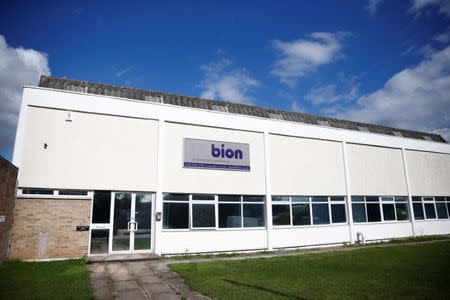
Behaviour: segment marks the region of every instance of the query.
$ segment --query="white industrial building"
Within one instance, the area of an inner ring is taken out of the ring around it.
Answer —
[[[225,102],[42,76],[39,86],[24,86],[13,161],[19,168],[17,211],[13,234],[12,257],[47,258],[118,253],[148,252],[162,254],[260,250],[354,243],[358,234],[367,241],[425,235],[450,234],[450,145],[438,135]],[[39,216],[31,216],[30,210],[40,210]]]

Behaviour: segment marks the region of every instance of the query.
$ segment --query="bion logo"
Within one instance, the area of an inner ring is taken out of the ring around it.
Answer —
[[[226,158],[233,159],[231,158],[238,159],[243,159],[243,153],[242,151],[238,149],[234,150],[229,148],[225,150],[225,146],[223,143],[220,148],[215,146],[215,144],[211,144],[211,155],[216,158]]]

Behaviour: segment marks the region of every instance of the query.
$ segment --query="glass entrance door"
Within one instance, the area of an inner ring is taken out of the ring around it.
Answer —
[[[138,251],[151,251],[152,198],[152,194],[123,192],[115,192],[112,196],[112,207],[113,215],[110,248],[111,252],[120,253],[128,253]]]

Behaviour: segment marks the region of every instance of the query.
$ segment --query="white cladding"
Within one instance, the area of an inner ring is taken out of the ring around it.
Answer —
[[[450,196],[450,154],[443,154],[426,152],[412,151],[406,151],[406,160],[407,160],[411,189],[412,194],[416,196]]]
[[[351,144],[347,143],[348,159],[350,174],[350,180],[352,187],[352,195],[394,195],[403,196],[407,195],[406,180],[404,174],[401,149],[397,149],[359,145]]]
[[[234,194],[252,194],[265,195],[264,141],[262,133],[249,132],[173,123],[167,122],[165,132],[165,148],[164,175],[164,192],[199,193]],[[199,169],[183,168],[183,138],[201,139],[208,140],[219,140],[228,142],[249,144],[250,150],[250,162],[251,170],[246,172],[208,169]]]
[[[19,185],[23,187],[35,187],[69,189],[106,189],[148,191],[154,191],[156,187],[156,159],[157,121],[77,112],[70,112],[70,118],[71,122],[67,121],[67,111],[35,107],[28,107],[27,112],[27,124],[25,130],[24,148],[19,176]]]
[[[275,135],[270,135],[270,140],[272,195],[346,195],[342,148],[341,143],[337,142],[309,139]]]

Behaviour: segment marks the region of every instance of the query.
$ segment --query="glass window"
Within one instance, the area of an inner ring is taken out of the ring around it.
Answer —
[[[447,219],[448,217],[447,211],[446,204],[445,202],[436,202],[436,205],[437,215],[439,219]]]
[[[422,203],[413,203],[414,218],[417,220],[423,220],[424,218],[424,213]]]
[[[189,203],[178,203],[165,202],[163,205],[163,229],[185,229],[189,228]]]
[[[110,215],[111,195],[111,191],[94,191],[93,203],[92,214],[92,223],[110,223]]]
[[[292,202],[309,202],[309,197],[307,196],[292,196],[291,199]]]
[[[88,192],[87,191],[77,190],[59,190],[59,195],[77,196],[87,196],[88,194]]]
[[[328,224],[330,223],[329,216],[328,204],[313,204],[312,206],[313,224]]]
[[[329,198],[331,199],[329,200],[334,201],[345,201],[346,197],[344,196],[333,196]]]
[[[362,196],[351,196],[352,203],[353,202],[364,202],[364,197]]]
[[[347,223],[346,216],[345,204],[332,204],[331,207],[332,223]]]
[[[265,225],[264,210],[264,205],[260,204],[243,204],[243,222],[244,227],[264,227]]]
[[[407,203],[396,203],[395,205],[396,209],[397,219],[399,221],[409,220],[408,213]]]
[[[366,204],[367,208],[367,218],[368,222],[377,222],[381,221],[381,218],[380,207],[378,203],[368,203]]]
[[[324,196],[313,196],[312,198],[311,196],[311,201],[314,202],[326,202],[328,201],[328,197]]]
[[[219,227],[222,228],[235,228],[240,227],[242,226],[241,215],[241,204],[229,204],[231,203],[224,204],[220,203],[219,206]]]
[[[366,198],[365,196],[366,202],[379,202],[379,197],[377,196],[367,196]]]
[[[272,205],[272,211],[273,225],[290,225],[290,205],[288,204],[282,205],[278,204],[276,205]]]
[[[192,204],[192,216],[193,228],[206,228],[215,227],[215,205],[213,204]]]
[[[213,201],[215,200],[215,196],[214,195],[200,194],[193,194],[192,197],[193,200],[208,200]]]
[[[229,202],[240,202],[241,200],[241,196],[239,195],[219,195],[218,197],[218,201]]]
[[[272,196],[272,201],[289,201],[289,196]]]
[[[365,204],[363,203],[352,203],[353,220],[355,223],[362,222],[367,222],[366,217]],[[353,197],[352,198],[353,200]]]
[[[189,194],[181,194],[165,193],[163,196],[163,200],[178,201],[188,201],[189,199]]]
[[[243,197],[243,201],[246,202],[264,202],[264,196],[252,195],[244,195]]]
[[[424,203],[425,214],[427,219],[434,219],[436,218],[436,214],[435,210],[434,203]]]
[[[412,201],[417,202],[421,202],[422,200],[423,199],[419,196],[413,196],[412,199]]]
[[[104,254],[108,253],[109,237],[109,229],[93,229],[91,232],[90,253],[93,254]]]
[[[310,213],[310,209],[309,204],[292,204],[292,211],[293,225],[311,225]]]
[[[385,221],[391,221],[396,220],[395,213],[394,204],[390,204],[384,203],[382,204],[383,212],[383,217]]]
[[[26,188],[22,189],[22,194],[39,195],[52,195],[54,194],[54,190],[49,189],[45,189],[29,188]]]

